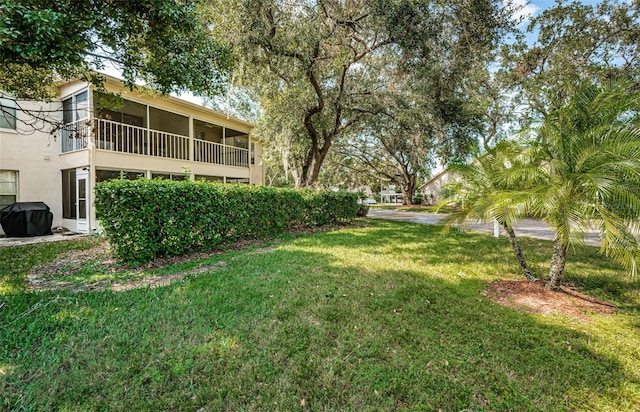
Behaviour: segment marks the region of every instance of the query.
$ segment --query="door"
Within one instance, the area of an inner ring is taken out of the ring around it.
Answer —
[[[88,170],[82,169],[77,169],[76,174],[76,209],[77,223],[76,232],[81,233],[90,233],[89,216],[90,197],[89,182],[89,174]]]

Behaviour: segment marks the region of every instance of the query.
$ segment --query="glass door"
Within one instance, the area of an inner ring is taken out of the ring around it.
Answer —
[[[76,231],[79,233],[89,233],[90,229],[89,222],[89,192],[90,194],[89,185],[89,174],[87,170],[77,169],[76,174],[76,206],[77,226]]]

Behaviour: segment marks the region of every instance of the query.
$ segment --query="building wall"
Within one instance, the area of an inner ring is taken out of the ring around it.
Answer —
[[[425,202],[431,202],[431,201],[435,202],[439,200],[441,196],[443,186],[450,182],[458,180],[458,177],[447,169],[436,176],[420,188],[421,193],[425,196]],[[433,198],[430,198],[432,194]]]
[[[74,220],[62,219],[62,170],[71,169],[89,169],[92,194],[95,183],[95,169],[122,170],[140,170],[150,177],[153,172],[183,174],[186,166],[195,175],[225,178],[232,180],[245,180],[253,184],[264,184],[264,169],[261,144],[252,139],[255,146],[255,163],[248,168],[233,167],[173,159],[164,159],[91,149],[62,153],[62,144],[58,133],[51,134],[49,124],[35,130],[19,120],[30,122],[28,116],[18,110],[17,130],[0,129],[0,170],[18,171],[18,190],[17,201],[42,201],[49,205],[54,216],[53,225],[66,227],[75,231]],[[250,123],[227,117],[223,114],[174,98],[160,98],[150,93],[142,93],[126,89],[116,80],[108,78],[105,85],[108,90],[122,95],[125,99],[178,114],[188,119],[218,125],[248,135],[253,127]],[[18,102],[24,107],[31,110],[43,109],[49,113],[50,120],[59,124],[62,120],[62,100],[85,90],[90,86],[84,81],[73,81],[60,86],[60,100],[53,103]],[[194,135],[193,125],[182,131],[185,135]],[[94,109],[93,95],[89,93],[89,108]],[[91,212],[91,225],[95,228],[95,214]],[[162,129],[161,125],[150,125],[151,128]],[[171,115],[160,121],[171,121]]]
[[[255,145],[255,158],[254,163],[251,167],[251,184],[258,185],[265,185],[265,169],[263,155],[263,148],[261,144],[256,142]]]
[[[28,121],[32,119],[18,109],[16,113],[18,120],[16,130],[0,129],[0,170],[18,171],[17,184],[18,188],[17,201],[21,202],[38,201],[43,201],[50,207],[54,216],[53,227],[62,225],[61,167],[60,154],[61,146],[60,139],[49,133],[51,127],[40,122],[36,131],[26,126],[19,120]],[[41,105],[37,103],[27,102],[17,102],[22,107],[29,110],[36,110],[42,108],[50,113],[51,120],[57,121],[61,120],[60,104],[56,103]]]

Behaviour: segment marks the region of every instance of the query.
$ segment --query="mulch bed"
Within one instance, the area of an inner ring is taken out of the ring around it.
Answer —
[[[551,291],[544,289],[544,281],[531,282],[516,280],[501,280],[490,282],[486,290],[481,293],[504,306],[520,309],[532,313],[550,314],[557,313],[564,314],[581,321],[588,321],[588,314],[612,314],[616,312],[616,307],[609,303],[584,294],[572,287],[562,286],[558,291]]]

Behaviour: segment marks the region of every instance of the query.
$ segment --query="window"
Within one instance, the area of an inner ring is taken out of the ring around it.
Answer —
[[[221,176],[217,176],[199,175],[195,175],[195,180],[198,181],[205,181],[222,183],[225,179]]]
[[[12,99],[0,94],[0,128],[11,129],[16,129],[16,102]]]
[[[73,101],[72,97],[70,97],[62,101],[63,109],[63,124],[69,124],[73,122]]]
[[[158,179],[156,178],[168,180],[179,181],[190,180],[188,176],[185,175],[185,173],[180,174],[174,173],[152,173],[152,179]]]
[[[138,171],[116,170],[100,170],[99,168],[96,172],[96,183],[110,180],[119,179],[135,180],[145,178],[146,174],[144,171]]]
[[[63,218],[68,219],[76,219],[76,209],[75,205],[76,199],[76,170],[74,169],[62,170],[62,182],[63,188],[62,192],[63,200]]]
[[[0,170],[0,209],[17,201],[17,172],[13,171]]]
[[[227,178],[226,181],[227,184],[248,184],[250,183],[249,179],[243,178]]]
[[[76,95],[71,96],[63,100],[62,104],[63,106],[63,124],[69,124],[79,120],[85,119],[89,117],[88,91],[84,91]]]
[[[75,116],[76,120],[85,119],[89,117],[89,108],[88,95],[88,91],[85,91],[75,96],[76,103],[75,106],[75,112],[76,110]]]
[[[65,126],[61,129],[62,151],[66,152],[83,149],[87,146],[90,129],[84,120],[89,118],[89,93],[87,90],[67,98],[62,101],[62,107],[63,123]]]

